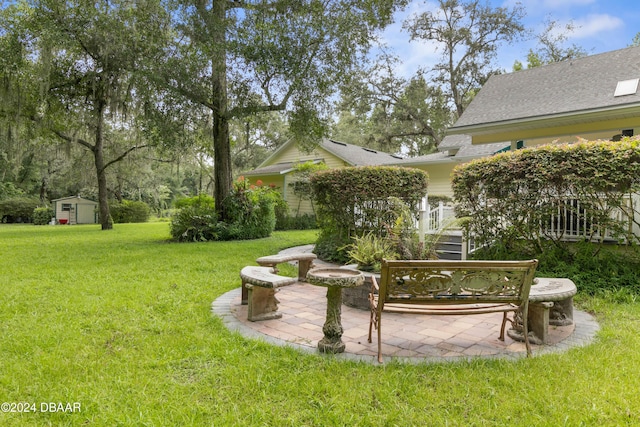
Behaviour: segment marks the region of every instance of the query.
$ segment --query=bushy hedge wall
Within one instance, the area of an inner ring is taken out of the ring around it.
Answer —
[[[379,235],[383,233],[385,225],[392,225],[395,220],[393,207],[388,198],[394,196],[402,200],[410,206],[416,206],[427,193],[428,175],[423,170],[395,167],[349,167],[318,172],[313,174],[310,179],[317,210],[317,221],[321,232],[316,245],[316,251],[322,258],[329,259],[342,260],[346,257],[344,245],[351,243],[351,238],[371,232]]]
[[[148,221],[150,214],[150,208],[146,203],[139,201],[134,201],[124,200],[121,202],[110,202],[110,213],[114,223],[140,223]]]
[[[633,219],[634,213],[629,211],[628,202],[630,194],[640,190],[640,143],[638,139],[626,138],[619,142],[599,141],[548,145],[499,154],[489,158],[479,159],[454,168],[452,183],[458,216],[470,217],[469,227],[479,244],[498,242],[502,245],[518,245],[533,254],[543,252],[547,243],[562,245],[566,231],[562,226],[553,227],[551,221],[560,211],[576,221],[588,222],[590,227],[586,240],[602,238],[606,232],[611,236],[624,240],[638,241],[630,232],[633,224],[628,218],[621,220],[614,218],[613,211],[622,208],[627,210]]]
[[[0,222],[10,223],[17,222],[27,223],[32,221],[32,216],[34,211],[40,204],[40,200],[36,198],[24,196],[17,196],[1,200],[0,201]]]

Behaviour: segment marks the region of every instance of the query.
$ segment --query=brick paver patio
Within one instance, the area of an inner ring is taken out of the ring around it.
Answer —
[[[513,340],[507,336],[503,342],[498,339],[502,313],[465,316],[421,316],[392,313],[386,313],[383,319],[383,353],[386,363],[392,360],[407,362],[459,360],[463,358],[481,357],[488,358],[517,358],[527,356],[524,343]],[[277,345],[289,345],[308,352],[317,352],[317,343],[323,336],[322,327],[325,321],[326,301],[326,289],[300,282],[281,289],[277,297],[280,302],[279,311],[283,315],[281,319],[253,322],[247,321],[247,306],[240,305],[240,288],[228,292],[213,302],[213,312],[222,318],[228,328],[251,338],[262,339]],[[375,329],[372,343],[367,342],[369,319],[369,311],[349,307],[342,305],[343,340],[347,346],[344,353],[327,356],[376,362],[377,346]],[[574,325],[561,327],[549,326],[549,343],[545,345],[532,345],[534,355],[564,351],[572,347],[585,345],[593,340],[599,327],[594,318],[587,313],[576,310],[574,314]]]

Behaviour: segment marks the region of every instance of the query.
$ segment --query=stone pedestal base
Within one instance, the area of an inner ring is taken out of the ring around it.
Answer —
[[[327,305],[326,320],[323,329],[324,337],[318,343],[318,351],[325,353],[340,353],[345,351],[345,345],[341,339],[343,332],[343,328],[341,322],[342,289],[338,287],[329,287],[327,290]]]
[[[248,291],[248,299],[252,302],[248,306],[248,320],[253,322],[265,320],[278,319],[282,317],[282,314],[277,312],[279,302],[275,296],[277,289],[260,287],[249,284],[245,284]]]
[[[364,281],[364,277],[360,271],[350,269],[330,268],[317,268],[309,271],[307,275],[308,282],[314,285],[327,287],[327,304],[326,319],[323,329],[324,336],[318,343],[318,351],[325,353],[343,353],[346,347],[341,338],[343,331],[341,320],[342,292],[344,288],[352,288],[362,285]]]

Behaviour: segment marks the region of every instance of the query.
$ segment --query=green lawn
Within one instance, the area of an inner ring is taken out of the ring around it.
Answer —
[[[209,309],[213,299],[240,285],[238,271],[259,256],[275,253],[281,248],[314,242],[315,232],[277,232],[270,238],[253,241],[182,244],[169,243],[167,222],[136,225],[116,225],[113,231],[102,232],[97,226],[0,226],[0,402],[35,404],[37,413],[0,412],[0,426],[219,426],[236,425],[311,426],[522,425],[615,426],[640,424],[640,303],[621,304],[600,298],[577,297],[580,308],[594,312],[602,327],[595,344],[563,353],[514,361],[479,361],[430,365],[374,364],[338,361],[329,356],[310,355],[248,339],[228,331]],[[41,412],[48,402],[80,405],[80,412]]]

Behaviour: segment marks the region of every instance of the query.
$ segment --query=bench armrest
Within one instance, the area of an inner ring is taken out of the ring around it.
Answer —
[[[372,284],[371,289],[371,293],[378,293],[379,289],[379,285],[377,283],[376,277],[372,275],[371,278],[371,282]]]

